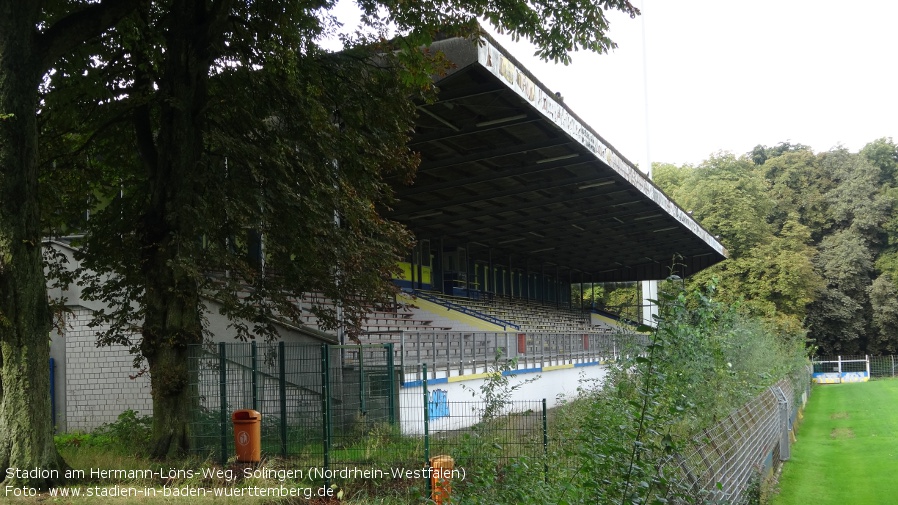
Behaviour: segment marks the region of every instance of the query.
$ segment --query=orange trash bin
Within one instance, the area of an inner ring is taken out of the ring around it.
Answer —
[[[261,461],[261,414],[257,411],[249,409],[242,409],[233,412],[232,416],[232,420],[234,431],[236,455],[238,462],[249,462],[256,463]]]
[[[451,477],[454,466],[454,460],[451,456],[445,455],[439,455],[431,458],[430,463],[432,471],[431,476],[431,499],[437,505],[449,504],[451,496]]]

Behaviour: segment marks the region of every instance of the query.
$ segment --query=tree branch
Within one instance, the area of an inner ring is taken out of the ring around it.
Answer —
[[[63,18],[37,37],[37,45],[43,70],[48,70],[56,60],[71,51],[73,47],[101,34],[133,11],[147,0],[104,0],[99,3],[89,5],[84,8],[74,12]]]

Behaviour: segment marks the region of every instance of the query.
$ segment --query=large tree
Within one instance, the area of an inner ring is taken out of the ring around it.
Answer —
[[[419,49],[438,35],[476,35],[479,17],[537,43],[542,57],[566,62],[572,49],[609,50],[605,9],[619,9],[634,15],[639,12],[624,0],[533,3],[522,1],[495,3],[488,1],[358,2],[369,35],[344,39],[345,49],[336,55],[323,52],[317,44],[335,20],[328,14],[333,1],[297,1],[170,0],[155,2],[115,32],[51,85],[51,89],[92,113],[85,126],[61,117],[46,126],[74,156],[57,162],[101,176],[90,192],[108,204],[87,223],[84,264],[96,272],[113,274],[110,278],[95,276],[87,294],[110,304],[114,311],[101,315],[111,326],[104,339],[130,345],[147,362],[154,404],[153,455],[160,457],[183,452],[189,445],[187,345],[202,342],[203,295],[221,300],[228,316],[251,323],[235,323],[241,336],[270,335],[272,317],[298,320],[297,295],[315,290],[336,303],[311,308],[334,326],[339,307],[350,330],[366,312],[364,302],[385,300],[391,291],[387,278],[409,242],[405,230],[380,218],[376,209],[391,202],[386,176],[411,177],[417,158],[405,146],[415,113],[412,98],[431,89],[430,76],[446,68],[441,56]],[[138,335],[124,331],[138,323]],[[97,71],[77,73],[84,66]]]
[[[820,166],[820,156],[815,155],[810,149],[790,150],[768,158],[760,168],[770,187],[770,195],[775,202],[771,220],[775,227],[781,227],[789,220],[794,220],[807,227],[811,234],[812,240],[819,242],[823,234],[828,232],[832,225],[832,219],[829,213],[829,205],[825,195],[832,189],[833,183],[830,177],[825,174]]]
[[[871,329],[867,343],[867,352],[874,354],[895,354],[898,350],[898,291],[893,280],[890,275],[885,274],[876,278],[870,286],[869,295],[871,305],[872,319]]]
[[[729,154],[714,155],[697,167],[676,167],[668,165],[656,165],[659,184],[714,234],[719,234],[732,253],[731,258],[694,276],[691,282],[702,286],[717,277],[718,299],[741,303],[747,311],[766,318],[776,324],[779,329],[790,334],[800,332],[808,304],[815,299],[822,282],[813,265],[815,254],[811,241],[811,231],[798,221],[803,215],[793,202],[794,191],[790,185],[779,178],[772,182],[764,177],[767,164],[775,164],[783,158],[804,156],[805,151],[778,153],[772,150],[763,167],[756,166],[748,157],[738,158]],[[777,169],[769,167],[769,172],[778,173]],[[785,202],[777,197],[785,194]],[[779,164],[791,168],[791,164]]]
[[[733,257],[740,257],[771,234],[771,229],[767,219],[775,203],[768,194],[768,185],[754,165],[746,157],[738,158],[730,154],[720,154],[711,157],[691,171],[676,194],[677,202],[692,213],[712,234],[720,236]]]
[[[832,181],[831,188],[823,194],[826,201],[828,229],[822,231],[822,238],[818,246],[817,269],[826,281],[827,286],[818,299],[809,307],[807,327],[823,353],[829,354],[863,353],[882,347],[875,342],[883,342],[883,337],[877,335],[887,324],[887,306],[882,303],[882,294],[889,292],[882,283],[873,290],[873,281],[880,275],[876,270],[877,262],[880,269],[888,263],[880,258],[884,248],[890,241],[888,223],[891,217],[894,198],[889,189],[888,156],[875,146],[868,149],[869,155],[851,153],[844,149],[834,149],[821,156],[821,174]],[[877,295],[875,308],[870,295]],[[882,167],[875,162],[886,163]]]
[[[84,41],[99,35],[136,6],[137,2],[128,0],[108,0],[98,3],[55,1],[24,1],[2,0],[0,4],[0,465],[7,485],[25,485],[44,488],[54,483],[53,472],[46,478],[5,472],[9,468],[57,470],[65,466],[54,445],[50,414],[48,354],[51,319],[41,253],[42,235],[40,200],[38,196],[39,156],[36,114],[39,106],[39,87],[44,76],[58,60]]]

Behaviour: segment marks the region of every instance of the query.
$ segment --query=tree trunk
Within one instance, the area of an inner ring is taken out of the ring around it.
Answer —
[[[141,351],[147,359],[151,379],[153,406],[152,456],[156,458],[179,455],[189,449],[190,408],[187,345],[202,343],[198,275],[194,270],[196,249],[190,245],[198,240],[203,232],[193,212],[202,194],[204,140],[203,135],[204,110],[208,105],[207,86],[212,60],[213,38],[220,38],[231,1],[218,2],[211,11],[205,0],[175,0],[169,12],[163,73],[158,83],[159,123],[155,144],[148,138],[141,153],[144,163],[151,171],[149,204],[143,216],[141,239],[143,243],[143,271],[146,284],[145,319]]]
[[[189,395],[188,345],[202,342],[201,324],[198,311],[199,300],[195,289],[191,290],[188,286],[182,286],[178,297],[156,297],[147,304],[147,318],[144,328],[142,351],[147,360],[150,372],[153,406],[153,422],[150,455],[158,459],[180,456],[190,449],[189,422],[192,402],[197,401]]]
[[[61,482],[65,465],[55,447],[51,422],[49,371],[49,345],[50,315],[41,252],[42,242],[38,193],[38,147],[36,121],[37,89],[41,77],[40,58],[35,54],[33,32],[39,11],[38,3],[1,1],[0,6],[0,465],[6,485],[46,488]],[[8,475],[6,469],[41,469],[44,474],[37,477]]]

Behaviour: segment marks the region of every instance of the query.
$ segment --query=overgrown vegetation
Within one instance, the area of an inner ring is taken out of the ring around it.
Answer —
[[[77,432],[62,434],[55,437],[57,446],[64,448],[71,448],[90,447],[128,454],[144,455],[149,445],[152,419],[148,416],[140,416],[138,412],[128,409],[120,414],[114,423],[105,423],[89,433],[81,433]]]
[[[779,326],[763,322],[750,314],[743,305],[719,302],[714,281],[701,289],[688,287],[680,279],[670,279],[662,287],[657,329],[641,328],[652,335],[651,345],[641,353],[634,349],[628,357],[612,365],[605,381],[583,382],[578,396],[559,408],[551,429],[553,441],[547,460],[541,455],[521,455],[508,464],[498,464],[509,448],[489,437],[491,423],[510,422],[495,418],[472,429],[459,449],[460,459],[494,466],[471,474],[470,480],[458,486],[457,503],[539,503],[582,504],[705,503],[705,491],[696,489],[676,469],[677,456],[703,428],[712,426],[766,387],[807,365],[803,333],[784,334]],[[496,381],[494,398],[502,398],[503,385]]]
[[[703,495],[673,469],[676,456],[700,430],[717,422],[762,389],[806,362],[802,334],[784,335],[746,314],[743,307],[717,301],[716,283],[712,282],[702,289],[689,288],[680,279],[672,279],[661,285],[657,326],[652,332],[652,342],[646,351],[616,364],[603,384],[584,384],[571,412],[566,415],[562,432],[575,442],[565,444],[567,456],[577,463],[569,473],[560,503],[664,503],[668,500],[700,504]]]
[[[697,432],[715,423],[767,386],[806,364],[802,333],[787,335],[745,313],[745,307],[719,302],[714,282],[702,289],[690,288],[677,278],[663,283],[657,329],[641,328],[652,335],[648,349],[629,349],[626,357],[611,366],[605,381],[582,382],[578,395],[554,411],[548,426],[549,445],[542,447],[543,425],[531,422],[532,412],[502,415],[518,384],[507,379],[515,364],[498,361],[482,388],[473,391],[482,401],[481,423],[448,439],[432,442],[432,454],[445,451],[466,469],[467,479],[453,483],[453,502],[471,504],[588,504],[706,503],[703,491],[695,488],[676,469],[677,456],[688,449]],[[340,465],[420,465],[421,438],[400,436],[391,426],[377,426],[359,433],[357,444],[339,449]],[[60,437],[59,442],[67,458],[78,466],[128,468],[146,462],[119,462],[78,460],[77,454],[109,454],[101,451],[143,438],[132,434],[148,433],[147,420],[130,411],[90,435]],[[343,483],[346,503],[407,503],[420,500],[426,489],[424,481],[362,479]],[[264,460],[265,468],[294,468],[305,465],[300,460]],[[250,485],[246,482],[223,483],[197,481],[197,485]],[[139,445],[124,446],[124,452],[140,454]],[[216,466],[212,461],[193,464]]]

